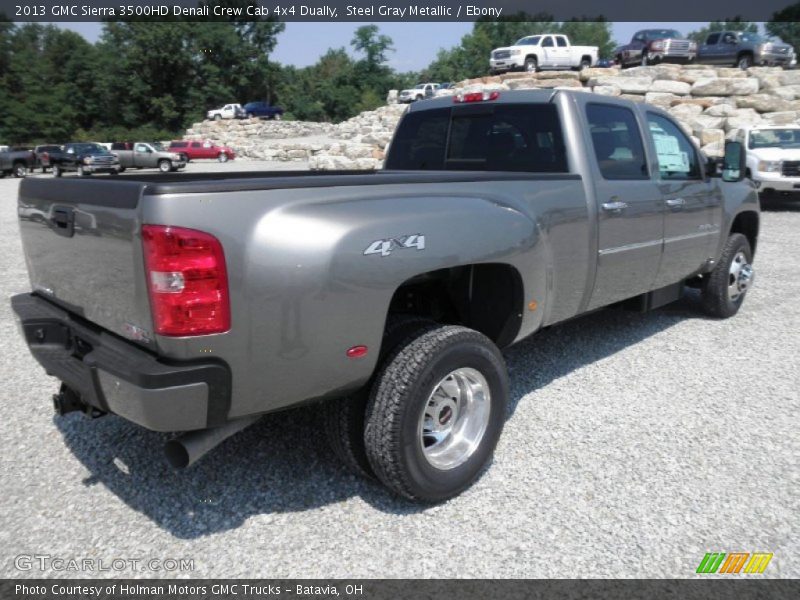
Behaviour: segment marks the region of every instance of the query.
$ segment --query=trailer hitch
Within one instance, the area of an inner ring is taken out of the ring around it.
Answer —
[[[81,412],[91,418],[98,418],[106,415],[107,413],[88,404],[82,401],[79,394],[62,382],[59,392],[53,395],[53,402],[55,411],[60,417],[72,412]]]

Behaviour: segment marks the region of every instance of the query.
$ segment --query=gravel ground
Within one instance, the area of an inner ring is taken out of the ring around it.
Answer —
[[[765,576],[799,577],[800,401],[800,321],[797,243],[800,239],[800,202],[775,204],[763,216],[756,282],[739,316],[726,321],[707,320],[698,314],[695,295],[649,315],[604,310],[539,334],[506,352],[511,375],[512,408],[491,469],[467,493],[441,506],[425,508],[409,504],[345,472],[327,450],[310,409],[271,416],[225,443],[191,470],[175,474],[165,465],[160,448],[165,438],[110,416],[93,422],[77,415],[54,419],[49,398],[58,385],[33,362],[16,330],[7,300],[0,303],[0,329],[6,350],[0,369],[7,386],[0,409],[0,577],[76,575],[14,568],[16,556],[38,554],[67,559],[194,559],[194,571],[148,573],[157,576],[258,577],[690,577],[706,551],[774,552]],[[0,265],[3,299],[28,287],[15,219],[16,179],[0,180]],[[191,169],[264,168],[265,163],[236,162],[230,165],[190,165]],[[130,576],[138,572],[127,569],[83,575]]]

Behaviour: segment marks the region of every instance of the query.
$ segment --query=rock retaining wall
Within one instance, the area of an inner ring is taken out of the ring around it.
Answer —
[[[753,67],[745,71],[732,68],[718,68],[702,65],[657,65],[623,70],[616,68],[590,68],[579,71],[546,71],[538,73],[513,73],[461,81],[452,92],[548,88],[578,90],[654,104],[668,110],[708,155],[721,155],[726,138],[732,137],[743,126],[766,124],[796,124],[800,115],[800,70],[787,71],[774,67]],[[374,111],[368,111],[340,124],[285,121],[206,121],[195,125],[186,132],[189,139],[206,139],[231,146],[244,158],[284,161],[308,161],[311,169],[380,169],[387,145],[406,106],[393,103],[397,96],[392,90],[386,99],[391,103]]]

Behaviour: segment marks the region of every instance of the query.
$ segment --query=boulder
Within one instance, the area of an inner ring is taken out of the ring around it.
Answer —
[[[622,93],[629,94],[643,94],[648,91],[653,81],[652,77],[616,76],[599,76],[591,79],[588,83],[592,86],[606,86],[613,85],[618,87]]]
[[[722,141],[715,141],[705,145],[701,145],[701,150],[706,156],[711,157],[720,157],[724,156],[724,140]]]
[[[781,85],[796,85],[800,84],[800,70],[788,70],[782,71],[778,74],[778,79]]]
[[[680,68],[678,65],[665,64],[654,66],[639,66],[620,71],[619,75],[626,77],[648,77],[654,80],[673,80],[679,76],[680,72]]]
[[[580,73],[576,71],[542,71],[536,74],[537,79],[569,79],[580,80]]]
[[[649,89],[650,92],[660,92],[669,93],[677,95],[686,95],[690,94],[692,86],[688,83],[679,81],[664,79],[656,79],[651,85]]]
[[[700,145],[703,146],[714,143],[724,144],[725,138],[725,133],[723,129],[719,128],[708,128],[699,132]]]
[[[622,93],[619,87],[615,85],[598,85],[591,88],[593,92],[600,95],[611,96],[618,96]]]
[[[688,119],[701,114],[704,107],[694,104],[680,103],[682,104],[673,105],[668,109],[670,113],[677,118],[682,119]]]
[[[662,92],[647,92],[644,98],[646,102],[666,109],[670,107],[672,101],[678,98],[675,94]]]
[[[743,70],[742,70],[737,67],[721,67],[716,69],[718,77],[723,78],[746,78],[749,74]]]
[[[692,105],[701,107],[701,110],[717,104],[719,103],[720,98],[706,97],[693,98],[683,97],[672,101],[672,106],[682,105],[680,104]]]
[[[760,93],[747,96],[738,96],[736,99],[736,105],[740,108],[751,108],[761,113],[788,110],[792,107],[789,101],[785,100],[774,94],[768,94]]]
[[[606,68],[591,67],[583,69],[579,72],[579,77],[581,81],[586,82],[601,76],[616,76],[620,73],[620,69],[616,67]]]
[[[735,106],[728,104],[716,104],[705,109],[704,114],[717,117],[725,117],[735,115],[737,109]]]
[[[704,129],[723,129],[727,117],[715,117],[713,116],[700,114],[688,119],[688,123],[691,128],[693,133],[699,137]]]
[[[759,81],[755,78],[721,78],[720,77],[699,79],[693,83],[691,91],[693,95],[727,96],[753,94],[759,91]]]
[[[699,80],[704,79],[716,78],[717,74],[715,70],[709,67],[698,65],[696,65],[697,69],[690,69],[684,68],[680,73],[678,77],[678,81],[686,82],[692,84]]]
[[[787,111],[773,112],[769,112],[761,115],[765,122],[772,125],[796,125],[798,122],[798,111],[788,110]]]
[[[620,94],[619,98],[635,102],[640,103],[644,102],[645,100],[643,95],[635,94]]]

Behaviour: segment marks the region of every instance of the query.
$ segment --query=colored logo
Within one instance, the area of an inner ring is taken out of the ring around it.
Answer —
[[[763,573],[773,557],[773,553],[706,553],[696,570],[696,573],[705,574],[711,574],[715,573],[726,574],[752,574]]]

